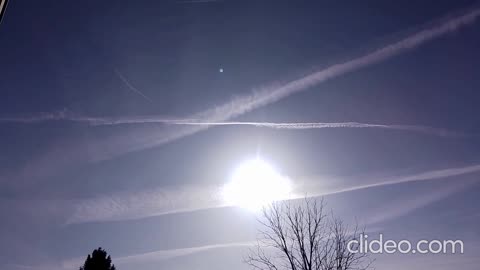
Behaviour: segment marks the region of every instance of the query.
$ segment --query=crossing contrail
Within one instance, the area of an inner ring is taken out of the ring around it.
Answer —
[[[460,16],[450,18],[441,22],[410,35],[396,42],[387,45],[372,52],[345,62],[336,64],[278,87],[272,87],[263,89],[246,96],[236,98],[224,104],[192,115],[185,118],[196,119],[200,119],[205,122],[224,122],[241,115],[267,105],[271,104],[296,93],[304,91],[312,87],[328,80],[342,75],[389,59],[399,54],[415,48],[425,43],[457,30],[462,27],[472,24],[480,15],[480,8],[474,8]],[[168,133],[159,133],[157,137],[149,132],[143,134],[141,129],[135,134],[137,141],[132,143],[122,142],[123,148],[117,150],[119,153],[110,153],[100,159],[108,159],[121,154],[157,146],[191,135],[208,128],[208,125],[197,125],[187,128],[178,129]]]
[[[461,136],[466,134],[445,129],[425,126],[411,125],[398,125],[376,124],[353,122],[334,122],[330,123],[326,122],[312,122],[284,123],[262,122],[242,122],[238,121],[234,122],[194,122],[182,121],[180,122],[171,122],[170,124],[180,125],[219,126],[249,126],[270,128],[279,129],[314,129],[337,128],[372,128],[385,129],[409,131],[425,133],[443,136]]]
[[[419,125],[402,125],[380,124],[353,122],[290,122],[286,123],[270,122],[253,122],[241,121],[219,122],[203,122],[198,119],[192,119],[170,118],[155,116],[127,117],[118,118],[106,117],[90,117],[86,116],[70,115],[65,112],[60,112],[56,113],[44,113],[36,116],[24,117],[20,117],[0,118],[0,123],[5,122],[26,123],[24,124],[52,121],[66,121],[82,123],[93,126],[121,125],[144,124],[157,124],[185,126],[201,126],[205,127],[220,126],[249,126],[261,128],[266,128],[292,130],[317,129],[346,128],[358,128],[381,129],[406,131],[423,133],[433,135],[449,137],[462,136],[466,136],[466,133],[454,131],[446,129]]]
[[[415,48],[425,43],[457,30],[462,27],[472,24],[480,15],[480,8],[475,7],[459,16],[453,17],[414,33],[396,42],[388,44],[374,51],[342,63],[338,63],[293,81],[289,82],[278,87],[268,87],[245,96],[236,98],[219,106],[184,117],[186,119],[194,119],[212,123],[219,122],[224,122],[261,107],[271,104],[296,93],[304,91],[313,86],[342,75],[389,59],[399,54]],[[96,143],[109,151],[99,151],[95,160],[106,160],[127,153],[157,146],[191,135],[206,129],[212,125],[198,124],[187,126],[183,125],[171,130],[163,130],[153,131],[148,128],[138,128],[134,130],[129,130],[127,134],[117,134]],[[164,119],[150,119],[161,123]],[[134,122],[142,122],[140,118]]]
[[[461,27],[473,23],[480,15],[480,9],[475,9],[463,15],[449,20],[436,26],[420,31],[401,40],[383,47],[365,55],[343,63],[335,64],[329,67],[296,80],[287,83],[280,87],[274,88],[268,88],[253,94],[235,99],[223,105],[217,107],[211,110],[200,114],[207,115],[211,114],[213,118],[223,119],[226,120],[280,100],[293,94],[307,90],[308,88],[333,78],[371,65],[388,59],[403,52],[417,47],[429,41],[456,30]]]

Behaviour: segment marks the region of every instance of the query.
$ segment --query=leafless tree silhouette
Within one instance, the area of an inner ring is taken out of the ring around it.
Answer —
[[[244,261],[254,269],[261,270],[363,270],[369,269],[372,262],[366,254],[349,252],[348,243],[353,240],[358,240],[363,231],[359,231],[357,224],[351,230],[342,221],[330,214],[325,214],[325,205],[323,200],[310,199],[306,198],[302,203],[286,202],[276,202],[263,209],[262,217],[259,221],[263,227],[256,247],[252,248]],[[359,244],[352,244],[351,248],[356,250]]]

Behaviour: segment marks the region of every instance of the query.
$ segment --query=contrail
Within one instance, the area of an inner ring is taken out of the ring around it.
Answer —
[[[224,122],[253,110],[276,102],[293,94],[304,91],[315,85],[322,83],[328,80],[339,76],[386,60],[401,53],[415,48],[427,42],[444,35],[453,32],[462,27],[473,23],[480,15],[480,9],[476,8],[459,16],[447,20],[441,23],[413,34],[401,40],[383,47],[367,54],[343,63],[336,64],[296,80],[287,83],[282,86],[263,89],[252,94],[234,99],[224,104],[205,111],[194,114],[185,118],[196,119],[200,119],[205,122]],[[189,128],[175,130],[169,133],[160,133],[156,136],[150,133],[144,133],[140,130],[134,135],[138,141],[130,143],[122,141],[123,149],[118,148],[117,153],[111,152],[107,155],[98,158],[101,159],[109,159],[115,156],[156,146],[176,140],[183,137],[191,135],[208,128],[208,124],[200,126],[196,125]]]
[[[480,15],[480,8],[474,8],[460,16],[454,17],[443,22],[419,31],[396,42],[387,45],[372,52],[345,62],[336,64],[309,75],[285,84],[279,87],[272,87],[257,91],[252,94],[234,99],[222,105],[183,118],[192,119],[199,119],[205,122],[224,122],[258,108],[275,102],[333,78],[386,60],[401,53],[415,48],[429,41],[455,31],[462,27],[473,23]],[[188,136],[209,128],[208,125],[178,126],[169,130],[154,130],[144,127],[106,138],[94,142],[97,151],[93,160],[99,161],[113,158],[127,153],[157,146]],[[90,157],[89,153],[83,154]]]
[[[135,264],[140,261],[142,262],[149,261],[156,262],[165,260],[197,253],[215,249],[233,248],[240,247],[250,247],[255,245],[256,241],[246,241],[242,242],[237,242],[221,244],[215,244],[184,248],[163,250],[156,251],[140,254],[133,255],[117,258],[116,260],[120,265],[129,264]]]
[[[0,117],[0,123],[25,123],[23,124],[35,123],[51,121],[57,121],[61,119],[65,118],[65,114],[63,111],[61,112],[46,113],[42,113],[32,116],[6,116]]]
[[[466,134],[445,129],[429,127],[428,126],[406,125],[397,125],[375,124],[352,122],[347,122],[325,123],[321,122],[293,123],[283,123],[261,122],[242,122],[238,121],[234,122],[190,122],[186,121],[176,122],[172,121],[170,124],[180,125],[217,126],[229,126],[233,125],[261,127],[279,129],[313,129],[336,128],[373,128],[397,130],[420,132],[442,136],[461,136]]]
[[[80,123],[93,126],[109,125],[130,124],[155,123],[166,124],[180,124],[184,122],[190,122],[201,121],[198,119],[193,119],[189,118],[185,119],[154,116],[128,117],[102,117],[84,116],[68,112],[66,110],[62,111],[45,113],[39,113],[35,115],[25,116],[8,116],[0,117],[0,123],[34,124],[37,123],[60,121]]]
[[[273,103],[298,92],[304,91],[310,87],[321,83],[330,79],[388,59],[407,50],[413,49],[429,41],[456,30],[463,26],[474,23],[480,14],[480,9],[476,8],[461,16],[449,20],[434,27],[420,31],[401,40],[383,47],[365,55],[340,64],[336,64],[324,69],[288,83],[276,88],[267,88],[246,96],[240,97],[212,109],[197,113],[185,119],[198,119],[204,122],[223,122],[235,117],[251,111],[257,108]],[[141,122],[141,118],[132,121],[119,119],[109,123],[108,119],[104,121],[100,120],[99,123],[104,122],[108,124],[134,123]],[[132,90],[143,96],[146,99],[151,100],[128,82],[116,69],[115,71],[118,75],[127,85]],[[144,120],[144,122],[163,122],[163,119],[156,119],[152,117]]]
[[[29,123],[35,123],[49,121],[65,121],[78,122],[94,126],[116,125],[137,124],[147,124],[151,123],[156,124],[193,126],[251,126],[261,128],[286,129],[291,130],[316,129],[339,128],[371,128],[410,131],[448,137],[465,136],[465,133],[453,131],[446,129],[415,125],[399,125],[377,124],[354,122],[294,122],[286,123],[264,122],[230,121],[232,122],[203,122],[198,119],[163,118],[158,116],[126,117],[121,118],[103,117],[93,117],[69,115],[65,112],[59,112],[57,113],[44,113],[36,116],[28,117],[14,117],[0,118],[0,122]]]
[[[250,247],[255,245],[257,241],[245,241],[241,242],[237,242],[214,244],[199,246],[171,249],[160,250],[144,253],[129,255],[115,258],[115,265],[120,265],[126,269],[136,269],[139,263],[143,263],[147,262],[154,263],[158,263],[162,261],[207,251],[215,249],[235,248],[242,247]],[[64,270],[69,269],[77,269],[80,264],[85,260],[84,256],[63,261],[62,265]]]
[[[115,70],[114,70],[117,75],[125,84],[129,89],[138,94],[148,101],[153,102],[152,99],[147,96],[139,90],[132,85],[116,68]]]
[[[295,93],[303,91],[313,86],[326,81],[330,79],[347,73],[388,59],[403,52],[417,47],[428,41],[454,31],[463,26],[473,23],[480,14],[480,9],[475,9],[462,16],[449,20],[435,27],[423,30],[395,43],[391,44],[360,57],[351,60],[344,63],[336,64],[324,69],[299,79],[290,82],[280,87],[271,89],[265,89],[251,95],[235,99],[210,111],[200,113],[204,115],[212,114],[213,118],[228,119],[242,114],[263,106],[273,103],[289,96]]]
[[[457,176],[476,173],[480,171],[480,164],[464,167],[450,168],[438,170],[429,171],[421,173],[408,176],[394,178],[370,184],[360,185],[328,191],[327,192],[318,194],[319,195],[329,195],[360,190],[371,188],[393,185],[412,182],[426,181],[438,179],[445,179],[449,177]]]
[[[221,186],[210,186],[194,187],[190,186],[173,189],[154,189],[133,193],[124,192],[107,195],[100,197],[76,201],[73,209],[69,209],[69,216],[66,221],[66,224],[70,224],[94,222],[101,222],[139,219],[147,217],[165,215],[175,213],[188,212],[192,212],[204,209],[223,207],[227,206],[220,196]],[[296,186],[294,192],[289,199],[295,199],[304,197],[307,191],[309,197],[325,196],[380,187],[414,182],[433,181],[442,181],[452,177],[472,174],[480,172],[480,164],[463,167],[455,167],[428,171],[409,175],[392,177],[388,179],[380,179],[370,180],[369,183],[358,185],[347,184],[334,186],[329,188],[314,186],[305,187],[301,186]]]

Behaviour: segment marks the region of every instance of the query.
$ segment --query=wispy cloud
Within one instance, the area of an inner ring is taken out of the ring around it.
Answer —
[[[219,187],[205,187],[201,188],[188,187],[171,190],[161,189],[135,193],[121,193],[76,202],[75,208],[68,219],[67,224],[77,223],[94,222],[134,219],[180,212],[186,212],[225,206],[225,204],[220,196],[220,191]],[[480,164],[472,166],[435,170],[404,176],[396,177],[386,180],[374,180],[374,183],[362,185],[339,186],[326,189],[315,187],[311,187],[304,189],[298,186],[291,198],[299,198],[308,193],[309,196],[322,196],[354,191],[377,187],[413,182],[445,179],[449,177],[462,175],[473,173],[480,172]]]
[[[162,250],[146,253],[122,257],[116,259],[117,264],[121,265],[142,262],[142,263],[149,262],[155,262],[170,259],[177,257],[184,256],[197,253],[215,249],[219,249],[241,247],[248,247],[252,246],[257,242],[251,241],[253,242],[236,242],[232,243],[220,244],[207,245],[195,247],[182,248],[178,249]]]
[[[312,129],[345,128],[359,128],[399,130],[423,133],[441,136],[463,136],[467,135],[466,133],[440,128],[418,125],[377,124],[354,122],[291,122],[287,123],[269,122],[230,121],[226,122],[207,122],[197,119],[185,118],[187,119],[152,116],[124,117],[93,117],[76,115],[62,110],[62,112],[44,113],[35,116],[19,117],[8,117],[0,118],[0,122],[29,123],[36,123],[48,121],[64,121],[77,122],[95,126],[122,125],[145,124],[163,124],[168,125],[209,127],[214,126],[250,126],[262,128],[285,129],[293,130]]]
[[[411,182],[426,181],[437,179],[444,179],[449,177],[463,175],[467,174],[480,172],[480,164],[476,165],[462,167],[433,170],[421,173],[406,176],[396,177],[387,180],[381,181],[377,181],[373,183],[362,185],[347,187],[340,188],[336,190],[330,190],[323,194],[318,195],[328,195],[359,190],[370,188],[392,185]]]
[[[388,44],[367,54],[342,63],[338,63],[293,81],[281,85],[277,87],[269,87],[261,89],[243,97],[239,97],[219,106],[176,120],[193,119],[211,123],[226,122],[233,118],[266,105],[271,104],[296,93],[304,91],[315,85],[322,83],[328,80],[359,69],[384,61],[404,52],[415,48],[429,41],[455,31],[462,27],[473,23],[480,15],[480,9],[475,8],[459,16],[450,18],[439,23],[412,34],[396,42]],[[95,160],[109,159],[127,153],[161,145],[206,129],[212,125],[194,125],[173,127],[169,130],[163,130],[153,131],[149,129],[138,128],[127,132],[129,134],[118,134],[96,143],[103,147],[93,147],[100,149],[108,149],[103,152],[99,151]],[[130,123],[145,122],[146,119],[150,122],[172,122],[171,119],[166,119],[162,118],[138,119],[123,119]],[[86,119],[79,116],[77,120],[91,123],[97,121],[98,125],[103,122],[98,119]],[[38,118],[16,120],[27,122],[38,122]],[[51,119],[52,115],[42,115],[39,120]],[[12,121],[14,118],[4,118],[0,121]],[[121,123],[118,118],[111,122]]]
[[[173,122],[170,124],[183,125],[226,126],[249,126],[269,128],[280,129],[315,129],[338,128],[372,128],[383,129],[398,130],[418,132],[432,134],[442,136],[455,136],[464,135],[466,134],[445,129],[414,125],[401,125],[379,124],[352,122],[342,122],[332,123],[312,122],[304,123],[300,122],[294,123],[283,123],[261,122],[238,122],[240,121],[232,122],[194,122],[183,121],[179,122]]]
[[[251,241],[249,242],[235,242],[231,243],[215,244],[192,247],[173,249],[159,250],[151,252],[135,254],[121,257],[114,257],[115,266],[123,268],[136,267],[142,263],[156,263],[171,259],[216,249],[243,247],[248,247],[252,246],[257,242]],[[82,264],[85,259],[84,256],[63,261],[61,268],[65,270],[71,270],[78,269],[78,266]],[[32,267],[27,269],[36,269]]]
[[[472,182],[465,182],[467,183],[446,186],[436,190],[430,190],[429,193],[424,196],[410,200],[399,200],[392,204],[388,203],[383,204],[379,209],[373,209],[366,220],[366,224],[362,224],[368,227],[368,231],[379,231],[378,227],[371,227],[378,224],[404,216],[413,211],[436,202],[452,195],[471,186]],[[178,257],[186,256],[214,249],[219,249],[241,247],[251,247],[258,244],[262,245],[262,242],[254,241],[248,241],[244,242],[237,242],[222,244],[205,245],[201,246],[166,250],[162,250],[116,258],[117,265],[138,265],[138,263],[159,262]]]
[[[220,207],[224,205],[220,196],[220,191],[219,187],[198,187],[188,186],[169,189],[155,189],[139,192],[120,192],[96,198],[78,201],[74,202],[72,213],[66,222],[67,224],[78,223],[121,220],[136,219],[159,215],[163,215],[171,213],[187,212],[211,208]]]
[[[124,77],[122,73],[116,69],[115,68],[115,72],[118,77],[124,82],[128,89],[129,89],[137,94],[141,96],[146,100],[152,102],[152,99],[147,96],[141,91],[139,90],[135,87]]]
[[[315,85],[322,83],[328,80],[359,69],[381,62],[406,51],[413,49],[427,42],[444,35],[453,32],[462,27],[473,23],[480,15],[480,9],[476,8],[467,12],[460,16],[454,17],[410,35],[396,42],[387,45],[372,52],[345,62],[336,64],[306,76],[282,85],[278,87],[268,87],[257,91],[249,95],[236,98],[224,104],[205,111],[194,114],[185,118],[194,119],[200,119],[205,122],[223,122],[258,108],[271,104],[296,93],[304,91]],[[124,147],[116,153],[110,153],[110,155],[116,155],[160,145],[195,133],[208,128],[210,126],[200,126],[199,125],[179,129],[167,134],[163,133],[156,136],[139,132],[135,143],[123,142]]]
[[[212,123],[229,121],[230,119],[255,109],[272,103],[330,79],[388,59],[407,50],[412,49],[438,37],[454,31],[466,25],[471,24],[480,16],[480,9],[475,8],[459,16],[451,18],[440,23],[415,33],[399,41],[387,45],[370,53],[343,63],[336,64],[278,87],[270,87],[257,91],[252,94],[234,99],[222,105],[179,119],[167,119],[163,118],[159,120],[168,122],[189,119],[199,120]],[[32,181],[51,176],[53,170],[58,170],[59,166],[55,163],[62,163],[61,167],[66,169],[76,166],[80,163],[93,162],[110,159],[127,153],[161,145],[209,128],[209,125],[172,125],[167,128],[147,127],[143,125],[104,137],[97,137],[93,140],[67,143],[45,153],[28,163],[22,171],[25,172],[18,176],[9,174],[0,176],[5,179],[22,178]],[[39,117],[28,117],[24,118],[10,117],[0,119],[3,122],[32,122],[45,121],[45,119],[60,118],[66,119],[65,113],[44,114]],[[82,117],[77,117],[78,121],[91,123],[99,120]],[[146,119],[126,119],[135,123]],[[73,119],[69,115],[67,119]],[[15,183],[20,181],[9,181]]]
[[[403,198],[393,202],[386,202],[379,207],[371,210],[374,213],[366,219],[368,224],[375,224],[392,220],[397,219],[410,213],[413,211],[449,197],[462,191],[473,185],[473,181],[465,181],[461,183],[455,183],[452,185],[429,191],[428,193],[421,196],[415,196],[408,199]],[[411,196],[409,193],[407,196]]]
[[[468,188],[474,183],[471,181],[466,181],[463,183],[456,183],[453,185],[444,186],[434,190],[430,190],[427,195],[417,196],[407,195],[412,199],[406,200],[403,199],[392,202],[388,202],[370,211],[361,213],[366,216],[365,223],[361,224],[368,226],[369,231],[379,231],[374,226],[406,215],[418,209],[439,201]],[[125,256],[115,258],[116,265],[125,267],[138,265],[140,263],[159,263],[166,260],[190,255],[216,249],[251,247],[259,243],[256,241],[247,241],[243,242],[237,242],[205,245],[201,246],[162,250]],[[458,173],[463,172],[468,172],[471,170],[462,170],[452,169],[452,172],[441,173],[447,170],[434,171],[405,177],[402,179],[410,179],[418,176],[418,181],[427,180],[421,175],[429,175],[430,180],[437,179],[437,177],[457,175],[454,172]],[[63,269],[72,269],[80,264],[83,258],[76,258],[63,263]],[[387,186],[393,182],[385,182]],[[400,180],[394,183],[404,183]],[[354,191],[359,189],[350,189]]]
[[[43,112],[31,115],[9,116],[0,116],[0,123],[7,123],[30,124],[59,121],[80,123],[87,125],[95,126],[110,125],[119,125],[138,124],[149,123],[172,124],[181,124],[185,122],[191,122],[200,121],[199,119],[187,118],[177,118],[161,116],[141,116],[137,117],[133,116],[125,117],[99,117],[82,115],[71,112],[65,109],[60,111],[50,112]]]
[[[76,210],[69,219],[69,223],[97,222],[117,220],[134,219],[158,215],[188,211],[193,211],[202,209],[223,206],[218,195],[218,188],[210,187],[208,188],[187,188],[172,190],[154,190],[133,194],[126,193],[89,200],[77,202]],[[390,203],[383,204],[379,207],[363,214],[367,217],[365,225],[379,224],[408,214],[415,210],[448,197],[471,186],[475,182],[470,180],[458,182],[451,185],[441,187],[435,190],[430,190],[428,193],[410,200],[399,199]],[[480,164],[470,166],[450,168],[428,171],[409,175],[393,177],[389,179],[365,185],[352,186],[348,188],[339,187],[326,191],[318,190],[308,190],[310,195],[329,195],[397,184],[424,181],[439,181],[451,177],[480,172]],[[165,250],[161,250],[115,258],[116,265],[136,265],[141,262],[158,262],[220,248],[246,247],[251,246],[255,242],[233,242],[235,243],[216,244]],[[84,258],[75,258],[64,262],[57,269],[72,269],[79,266]],[[304,194],[304,190],[299,190],[299,194]],[[412,197],[412,193],[405,195]]]
[[[68,118],[69,121],[82,122],[90,122],[85,119],[85,120],[71,116],[67,116],[67,111],[56,111],[58,112],[40,113],[32,115],[16,116],[0,116],[0,123],[22,123],[27,124],[34,123],[38,123],[50,121],[55,121],[64,120]]]

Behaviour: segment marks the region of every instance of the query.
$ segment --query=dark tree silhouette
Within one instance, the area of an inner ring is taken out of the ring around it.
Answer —
[[[304,203],[282,202],[276,202],[263,210],[263,218],[259,219],[262,227],[256,248],[251,249],[245,260],[254,270],[366,270],[370,268],[371,261],[366,254],[350,253],[348,249],[348,243],[353,240],[358,240],[361,233],[356,226],[349,228],[340,220],[331,215],[325,213],[323,200],[319,203],[314,199],[305,199]],[[358,244],[351,248],[358,248]]]
[[[111,257],[107,254],[107,252],[100,247],[99,248],[94,250],[91,255],[89,254],[86,259],[84,265],[79,269],[82,270],[116,270],[115,266],[112,263]]]

